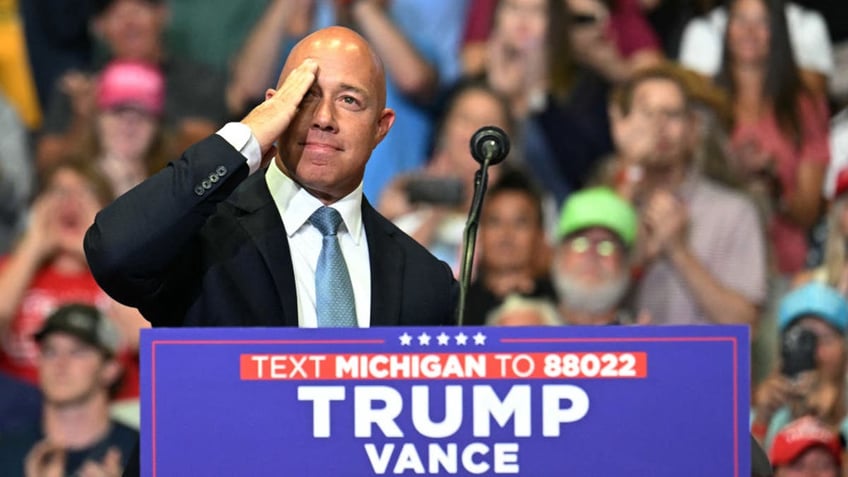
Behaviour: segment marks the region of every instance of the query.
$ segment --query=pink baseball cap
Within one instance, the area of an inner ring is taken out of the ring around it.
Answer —
[[[162,114],[164,106],[165,86],[163,74],[157,66],[148,63],[137,61],[112,61],[101,72],[98,79],[96,97],[98,109],[108,110],[120,107],[127,107],[136,108],[148,113],[158,116]]]

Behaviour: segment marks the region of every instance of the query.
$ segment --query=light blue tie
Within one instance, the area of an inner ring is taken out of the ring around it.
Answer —
[[[320,231],[323,236],[322,247],[318,261],[315,280],[316,292],[316,306],[317,322],[319,327],[357,327],[354,295],[347,266],[340,247],[337,235],[337,231],[342,219],[338,211],[330,207],[322,206],[314,212],[309,219],[310,223]]]

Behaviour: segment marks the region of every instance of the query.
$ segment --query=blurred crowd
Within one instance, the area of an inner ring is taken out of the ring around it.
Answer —
[[[846,390],[848,303],[848,6],[838,0],[240,0],[0,0],[0,458],[2,475],[102,475],[117,475],[138,424],[138,334],[148,324],[139,313],[112,300],[94,283],[82,250],[83,235],[98,210],[163,167],[187,146],[242,117],[264,98],[291,47],[311,30],[334,24],[348,25],[368,39],[383,60],[388,78],[387,105],[398,113],[393,130],[372,154],[364,179],[364,194],[381,212],[459,273],[463,231],[478,166],[469,153],[469,138],[480,126],[497,125],[510,134],[513,149],[506,161],[490,170],[465,325],[590,325],[745,324],[752,335],[752,433],[770,453],[780,475],[841,475],[842,437],[848,436],[848,394]]]

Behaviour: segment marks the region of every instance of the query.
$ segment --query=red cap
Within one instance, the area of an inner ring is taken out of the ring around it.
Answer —
[[[770,460],[775,467],[790,464],[809,449],[816,447],[824,448],[841,466],[841,458],[842,448],[841,441],[838,435],[818,420],[810,416],[805,416],[792,422],[778,432],[773,441],[769,454]]]
[[[154,115],[161,115],[164,105],[165,87],[163,73],[155,66],[147,63],[136,61],[113,61],[106,66],[100,74],[97,86],[97,107],[102,110],[108,110],[123,106],[136,108]]]
[[[835,183],[835,188],[834,197],[838,197],[847,191],[848,191],[848,167],[847,167],[840,170],[837,175]]]

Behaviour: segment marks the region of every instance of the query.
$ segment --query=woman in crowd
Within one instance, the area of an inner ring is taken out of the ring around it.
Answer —
[[[775,0],[734,0],[729,3],[729,21],[725,39],[724,63],[716,81],[727,89],[735,105],[735,128],[732,135],[732,144],[739,169],[745,177],[748,188],[761,197],[764,204],[778,272],[784,276],[796,273],[803,268],[807,251],[807,233],[819,218],[821,211],[821,190],[829,155],[827,139],[828,113],[824,99],[815,95],[806,87],[794,62],[782,2]]]
[[[663,58],[659,39],[646,19],[643,11],[637,0],[564,0],[571,19],[570,40],[579,62],[590,67],[599,73],[609,82],[616,83],[630,78],[637,70],[658,64]]]
[[[772,372],[771,376],[760,384],[754,392],[754,409],[752,423],[752,434],[768,446],[776,433],[792,420],[805,415],[814,415],[836,431],[846,426],[846,411],[845,379],[847,362],[845,334],[848,327],[848,303],[842,295],[832,288],[819,282],[811,282],[790,292],[781,300],[778,312],[778,327],[780,335],[780,366]]]
[[[123,355],[128,374],[119,397],[138,397],[137,358],[139,328],[149,326],[137,311],[116,303],[99,288],[89,270],[83,250],[83,238],[96,213],[113,198],[108,181],[91,163],[78,163],[62,163],[47,173],[43,188],[34,201],[28,226],[10,254],[0,259],[0,371],[34,385],[37,383],[37,345],[32,335],[42,326],[46,316],[64,303],[77,302],[96,305],[116,322],[123,338]]]
[[[451,265],[455,273],[459,273],[460,253],[465,222],[473,195],[474,179],[479,164],[472,158],[469,147],[469,140],[476,130],[487,125],[497,125],[509,133],[512,123],[508,106],[505,100],[484,83],[477,81],[469,81],[458,85],[447,100],[445,111],[436,131],[433,153],[427,165],[419,171],[395,179],[384,191],[378,205],[380,212],[409,234],[439,258]],[[501,165],[488,169],[490,184],[495,182]]]
[[[490,86],[508,99],[511,111],[519,126],[514,132],[513,143],[516,159],[523,161],[528,171],[538,183],[553,195],[557,203],[561,203],[570,192],[582,186],[598,159],[612,150],[606,111],[607,83],[601,73],[594,71],[592,65],[579,65],[570,44],[571,25],[563,0],[500,0],[495,9],[491,33],[487,40],[487,53],[483,75]]]
[[[164,166],[168,155],[167,135],[161,120],[164,108],[165,84],[161,71],[154,65],[137,61],[114,61],[105,67],[97,78],[95,97],[95,113],[92,117],[83,141],[75,152],[81,159],[94,161],[109,180],[116,196],[121,195]]]

